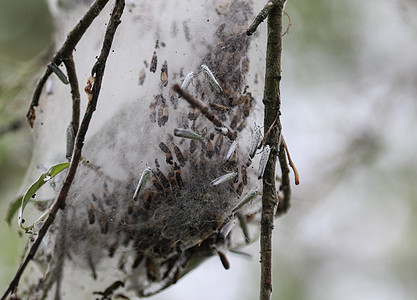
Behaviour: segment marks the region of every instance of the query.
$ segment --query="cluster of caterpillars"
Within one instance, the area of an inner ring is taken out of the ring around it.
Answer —
[[[229,129],[237,134],[245,129],[255,101],[249,91],[245,76],[250,68],[247,54],[249,43],[244,34],[237,32],[236,27],[243,26],[252,14],[252,9],[247,2],[233,1],[226,11],[218,11],[224,20],[215,33],[217,42],[203,58],[198,70],[182,70],[169,76],[169,60],[163,60],[160,72],[160,91],[154,95],[149,107],[149,121],[163,129],[174,116],[177,121],[177,129],[167,131],[165,138],[156,145],[165,161],[155,160],[154,167],[145,169],[138,182],[131,180],[123,188],[126,195],[126,211],[119,218],[94,197],[88,206],[88,224],[93,225],[99,223],[101,234],[108,234],[112,229],[111,221],[116,223],[113,229],[117,228],[117,240],[109,239],[107,246],[108,256],[113,257],[120,246],[136,249],[136,257],[130,262],[124,254],[120,257],[119,268],[126,273],[133,273],[140,269],[145,270],[146,278],[136,289],[139,296],[146,296],[152,294],[146,285],[159,284],[161,290],[174,283],[187,272],[189,260],[196,257],[207,257],[217,253],[225,269],[230,267],[224,251],[230,243],[230,231],[239,222],[246,242],[251,241],[246,224],[253,220],[256,213],[244,214],[242,207],[258,195],[258,188],[250,188],[244,193],[249,183],[248,168],[259,144],[260,126],[256,125],[253,131],[249,154],[239,148],[238,142],[227,137]],[[221,127],[212,125],[200,110],[192,106],[185,112],[179,108],[180,97],[169,90],[169,80],[182,79],[182,88],[207,105],[213,114],[227,126]],[[156,51],[160,46],[165,47],[163,42],[157,41],[151,59],[139,73],[139,86],[146,83],[147,69],[149,77],[158,70],[158,56]],[[172,218],[159,214],[170,205],[174,212]],[[192,34],[185,22],[184,28],[187,41],[192,42]],[[269,151],[264,149],[260,162],[268,160]],[[191,241],[182,241],[181,232],[182,228]],[[111,198],[111,193],[106,190],[102,199]],[[237,19],[238,25],[232,28],[226,22],[234,23]],[[200,224],[192,222],[199,218],[205,219]],[[187,215],[181,215],[183,205]],[[197,216],[190,215],[193,208]],[[179,221],[175,221],[175,212]],[[190,221],[184,222],[188,216]],[[123,281],[116,286],[122,286]]]

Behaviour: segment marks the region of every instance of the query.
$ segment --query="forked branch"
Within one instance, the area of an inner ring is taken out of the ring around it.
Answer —
[[[261,273],[260,300],[270,300],[272,292],[272,233],[274,221],[274,210],[278,202],[275,181],[275,170],[278,153],[282,153],[279,143],[279,136],[281,135],[280,108],[281,104],[280,93],[281,69],[282,35],[282,19],[285,0],[270,0],[249,27],[247,31],[247,35],[253,34],[260,23],[268,16],[267,27],[267,38],[266,63],[265,82],[263,102],[265,106],[264,111],[264,137],[263,146],[269,145],[272,151],[265,169],[263,180],[262,210],[261,223]],[[288,165],[280,159],[281,168],[288,168]]]
[[[59,66],[63,61],[72,57],[72,53],[79,41],[90,26],[93,21],[100,13],[109,0],[96,0],[80,21],[68,35],[66,40],[63,45],[54,56],[51,60],[51,63]],[[51,68],[46,68],[44,75],[38,81],[34,91],[29,109],[26,116],[30,126],[33,127],[36,116],[35,107],[39,106],[39,100],[44,86],[47,80],[52,73]]]
[[[116,0],[105,35],[103,44],[100,55],[92,70],[92,74],[95,78],[95,82],[92,91],[92,97],[88,104],[85,114],[77,134],[75,148],[67,176],[61,189],[57,199],[51,210],[49,215],[39,232],[36,240],[31,247],[27,256],[16,272],[15,276],[1,299],[4,300],[11,293],[15,292],[21,277],[28,264],[34,257],[43,239],[54,220],[59,209],[64,209],[66,204],[66,199],[70,188],[76,173],[77,168],[81,158],[81,153],[83,146],[85,137],[93,114],[96,108],[100,91],[106,63],[117,27],[121,23],[120,19],[124,9],[125,0]],[[71,53],[73,49],[67,49],[68,53]],[[64,45],[68,45],[68,38]],[[95,14],[99,13],[96,7]],[[71,43],[74,47],[76,43]],[[80,22],[76,28],[80,26]]]

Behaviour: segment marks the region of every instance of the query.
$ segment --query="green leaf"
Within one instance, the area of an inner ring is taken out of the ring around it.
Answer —
[[[21,201],[18,218],[18,223],[21,228],[26,231],[31,230],[35,225],[43,220],[48,215],[50,208],[37,220],[32,224],[28,226],[23,226],[23,212],[25,208],[29,201],[36,192],[48,181],[57,175],[64,170],[69,167],[70,163],[66,162],[67,163],[60,163],[53,166],[47,171],[40,176],[38,180],[31,185],[23,197]]]
[[[5,220],[10,227],[11,225],[11,223],[14,216],[20,207],[21,205],[22,197],[24,196],[20,196],[8,205],[10,206],[8,207]]]

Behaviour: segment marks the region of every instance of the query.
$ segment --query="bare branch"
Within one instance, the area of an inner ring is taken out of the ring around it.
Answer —
[[[286,143],[284,138],[282,138],[282,142],[284,146],[287,156],[290,167],[293,169],[294,173],[295,181],[295,185],[299,185],[299,174],[294,163],[293,162],[290,155],[289,150]]]
[[[276,4],[275,1],[268,1],[267,3],[261,11],[256,17],[255,19],[249,27],[246,32],[246,35],[250,36],[255,32],[257,28],[268,16],[269,15]]]
[[[51,60],[51,62],[58,66],[66,59],[67,59],[71,56],[74,49],[82,37],[93,21],[100,13],[109,0],[96,0],[80,21],[68,35],[66,40],[63,45],[60,49],[54,56]],[[29,109],[26,116],[30,126],[33,127],[34,121],[36,118],[35,107],[39,106],[39,99],[43,88],[52,71],[50,68],[46,68],[44,75],[38,81],[34,91]]]
[[[120,19],[123,12],[125,3],[124,0],[116,0],[114,8],[107,27],[101,53],[92,71],[96,79],[92,90],[93,96],[91,101],[89,101],[85,114],[77,135],[74,153],[67,176],[56,201],[52,208],[50,213],[44,224],[40,230],[37,238],[25,259],[18,269],[14,278],[1,299],[5,300],[9,293],[15,292],[21,277],[28,264],[34,257],[38,248],[47,232],[54,220],[59,209],[64,209],[66,204],[66,199],[73,180],[75,176],[77,168],[81,158],[81,151],[83,146],[86,133],[93,114],[96,108],[99,95],[106,62],[109,54],[111,45],[117,28],[120,23]]]
[[[78,132],[79,123],[80,117],[80,94],[78,81],[76,72],[75,63],[72,54],[70,54],[68,58],[63,61],[66,67],[71,88],[72,100],[73,103],[72,108],[72,116],[71,125],[73,129],[73,132]]]
[[[280,164],[282,177],[281,180],[280,190],[283,194],[283,198],[279,201],[275,217],[277,217],[287,212],[290,206],[291,192],[289,174],[290,172],[286,157],[285,150],[284,142],[282,142],[280,148],[279,152],[278,157]]]
[[[67,151],[66,156],[69,160],[72,157],[73,147],[75,140],[75,133],[77,133],[79,128],[80,110],[80,95],[78,82],[75,65],[72,54],[68,58],[63,61],[66,67],[71,88],[72,100],[72,118],[68,129],[66,134],[71,133],[67,138],[67,145]]]
[[[274,209],[278,202],[275,183],[275,169],[279,147],[279,137],[281,133],[280,110],[281,103],[280,94],[281,66],[282,38],[282,22],[283,8],[285,0],[270,0],[255,20],[248,30],[247,34],[255,31],[257,26],[268,16],[268,20],[267,24],[268,30],[267,37],[266,66],[264,95],[263,102],[265,106],[264,115],[264,145],[269,145],[272,150],[264,172],[263,183],[262,207],[261,226],[261,273],[260,300],[269,300],[272,293],[272,234],[274,219]]]

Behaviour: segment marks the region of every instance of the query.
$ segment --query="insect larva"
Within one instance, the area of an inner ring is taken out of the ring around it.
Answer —
[[[218,235],[219,238],[224,240],[229,234],[236,223],[236,219],[233,219],[224,226],[223,227],[220,231]]]
[[[216,250],[218,254],[222,264],[225,269],[228,270],[230,268],[230,264],[225,254],[222,252],[218,250]]]
[[[216,139],[214,147],[214,150],[217,155],[220,155],[220,153],[223,143],[223,135],[219,135]]]
[[[221,94],[222,92],[223,94],[223,90],[216,79],[211,71],[207,66],[203,64],[202,66],[201,64],[201,68],[204,74],[209,82],[216,91]]]
[[[197,140],[203,140],[203,137],[193,131],[185,129],[174,128],[174,135],[178,137],[180,137]]]
[[[194,72],[191,72],[187,74],[181,86],[181,89],[186,90],[187,90],[188,87],[195,75]]]
[[[100,225],[101,233],[103,234],[107,234],[109,230],[109,222],[107,214],[104,212],[102,212],[100,218]]]
[[[207,168],[207,163],[205,153],[203,150],[204,149],[201,149],[200,154],[200,162],[199,166],[202,171],[205,171]]]
[[[214,154],[213,145],[211,141],[212,140],[208,140],[206,144],[206,153],[209,158],[212,158]]]
[[[104,191],[103,194],[103,198],[105,202],[106,205],[110,205],[114,202],[109,191],[108,191],[106,182],[104,182],[103,187]]]
[[[170,101],[173,105],[174,109],[177,109],[178,105],[178,97],[173,94],[171,94],[170,97]]]
[[[171,186],[173,190],[178,190],[179,186],[178,188],[178,184],[175,178],[175,177],[174,173],[169,173],[169,181]]]
[[[165,175],[164,175],[160,169],[157,169],[156,171],[156,175],[157,175],[159,179],[162,184],[162,185],[165,189],[169,189],[170,187],[169,181],[168,180]]]
[[[158,110],[158,126],[161,127],[165,125],[164,122],[163,116],[162,116],[164,112],[163,113],[163,109],[161,106]]]
[[[119,259],[117,263],[117,265],[118,269],[125,273],[126,273],[125,269],[126,257],[126,253],[122,253],[122,254]]]
[[[231,101],[230,105],[235,106],[239,105],[246,102],[246,101],[250,100],[250,99],[249,95],[245,94],[247,95],[243,95],[238,98]]]
[[[196,120],[199,116],[200,114],[200,110],[197,108],[191,107],[193,108],[190,108],[188,115],[188,119],[192,121]]]
[[[243,189],[243,184],[244,183],[240,182],[236,190],[236,193],[240,196],[242,195]],[[237,178],[236,176],[236,178],[235,181]]]
[[[130,298],[123,294],[119,293],[114,295],[114,299],[121,299],[130,300]]]
[[[251,136],[250,142],[250,146],[249,153],[250,158],[252,158],[254,157],[258,146],[261,133],[261,126],[259,125],[255,122],[254,130]]]
[[[234,172],[238,172],[238,155],[235,151],[229,160],[225,165],[229,169],[233,170]],[[235,181],[236,183],[237,181],[237,177]]]
[[[258,192],[257,187],[256,188],[252,190],[245,195],[242,200],[232,211],[232,213],[236,212],[238,210],[250,201],[256,196]]]
[[[191,140],[190,143],[190,149],[189,147],[190,153],[194,153],[196,149],[197,145],[195,140]]]
[[[246,120],[244,119],[237,127],[237,131],[241,132],[246,126]]]
[[[182,273],[180,269],[179,267],[175,272],[173,280],[174,285],[181,277],[182,275]]]
[[[179,148],[180,147],[178,147],[174,144],[173,143],[174,152],[181,167],[183,167],[186,163],[186,159]]]
[[[169,115],[168,106],[162,106],[164,107],[160,107],[158,111],[158,126],[161,127],[165,125],[165,124],[168,120]]]
[[[108,250],[109,250],[108,256],[111,258],[113,257],[118,245],[118,242],[117,241],[115,242],[111,245],[110,246]]]
[[[235,151],[238,145],[238,142],[236,141],[234,141],[229,148],[223,160],[223,163],[227,163],[228,162]]]
[[[143,200],[144,206],[145,209],[149,209],[150,208],[150,204],[152,201],[152,191],[149,189],[144,192]]]
[[[213,110],[220,111],[225,111],[229,109],[226,106],[215,103],[211,103],[213,104],[210,104],[210,106]]]
[[[144,257],[143,254],[140,253],[139,255],[138,253],[134,260],[132,267],[132,269],[133,269],[137,268],[142,261]]]
[[[220,184],[228,181],[236,177],[237,175],[237,173],[235,172],[232,172],[225,174],[217,178],[210,183],[211,186],[216,186]]]
[[[66,76],[58,66],[53,62],[51,62],[48,66],[49,69],[56,74],[56,75],[64,84],[68,84],[69,82]]]
[[[89,224],[91,225],[95,223],[95,209],[91,202],[88,209],[87,217],[88,217]]]
[[[191,39],[190,33],[190,29],[185,20],[183,23],[184,34],[187,42],[189,42]]]
[[[142,68],[139,73],[139,85],[143,85],[146,78],[146,73],[144,68]]]
[[[134,206],[133,199],[130,199],[129,202],[127,210],[127,212],[129,215],[133,213]]]
[[[74,147],[74,131],[71,123],[67,128],[66,133],[66,140],[67,138],[66,145],[66,157],[67,159],[71,159]]]
[[[91,270],[92,274],[92,278],[95,280],[97,279],[97,275],[95,265],[92,258],[91,254],[88,254],[87,257],[87,261],[88,265]]]
[[[157,202],[159,198],[159,194],[158,192],[154,190],[152,193],[152,200],[153,202]]]
[[[175,164],[174,168],[175,170],[175,178],[179,187],[181,188],[183,187],[182,174],[180,167],[179,167]]]
[[[224,135],[227,135],[228,131],[229,130],[225,127],[215,127],[214,129]]]
[[[230,124],[231,129],[235,129],[237,125],[237,124],[240,119],[239,115],[235,115],[232,120]]]
[[[99,295],[103,296],[103,299],[107,299],[110,296],[112,296],[113,292],[120,287],[124,287],[124,283],[121,281],[116,281],[107,288],[102,292],[93,292],[94,295]]]
[[[246,244],[248,244],[250,241],[250,239],[247,225],[246,218],[246,217],[240,214],[237,214],[239,222],[239,224],[242,230],[243,234],[244,235]]]
[[[167,61],[165,60],[163,65],[161,69],[161,77],[160,75],[161,82],[164,87],[166,87],[168,83],[168,68]]]
[[[248,181],[247,183],[247,167],[243,165],[241,165],[241,173],[243,185],[247,185]]]
[[[147,257],[145,266],[147,271],[147,275],[148,279],[152,281],[156,281],[158,279],[159,275],[159,269],[157,265],[149,258],[148,259]]]
[[[150,71],[154,73],[156,72],[157,66],[157,56],[155,51],[154,51],[151,61],[150,67]]]
[[[136,201],[137,201],[138,198],[140,193],[145,186],[147,182],[149,179],[151,172],[151,168],[147,167],[142,173],[138,183],[137,187],[133,196],[133,200]]]
[[[266,145],[263,150],[263,152],[260,160],[259,167],[258,175],[258,179],[262,179],[262,177],[263,177],[266,165],[269,158],[270,152],[270,146],[268,145]]]
[[[156,176],[152,176],[152,183],[155,188],[162,194],[164,193],[164,189],[161,183]]]
[[[156,110],[157,104],[154,102],[149,105],[149,117],[152,123],[155,123],[156,121]]]
[[[166,144],[162,142],[159,143],[159,147],[165,154],[166,158],[166,162],[169,164],[173,164],[173,158],[172,154],[170,150]]]

